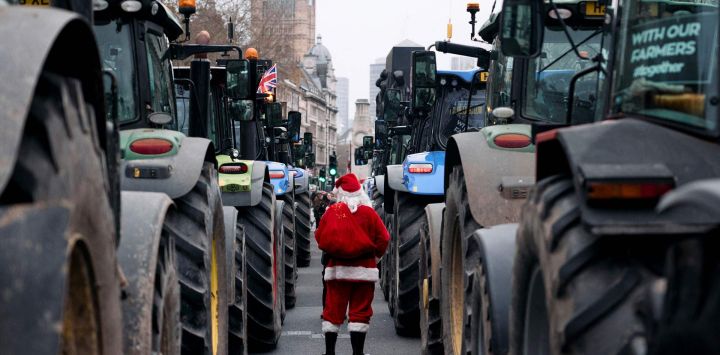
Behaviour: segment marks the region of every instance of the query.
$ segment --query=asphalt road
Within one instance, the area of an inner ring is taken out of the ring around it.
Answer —
[[[295,308],[287,311],[282,333],[277,349],[269,354],[324,354],[324,341],[321,329],[321,322],[320,315],[322,311],[321,297],[322,289],[320,254],[314,239],[312,243],[313,255],[310,267],[300,268],[297,284],[297,300]],[[393,355],[418,354],[420,346],[419,338],[406,338],[396,335],[393,323],[378,283],[376,289],[373,305],[374,315],[372,319],[365,347],[365,352],[372,355],[392,354]],[[346,323],[341,329],[336,350],[337,354],[348,354],[352,353]]]

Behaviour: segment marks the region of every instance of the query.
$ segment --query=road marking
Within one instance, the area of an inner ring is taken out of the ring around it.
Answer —
[[[320,333],[314,333],[311,331],[283,331],[281,336],[299,336],[308,337],[312,339],[320,339],[324,338],[324,335]],[[345,339],[350,338],[350,334],[338,334],[338,338]]]

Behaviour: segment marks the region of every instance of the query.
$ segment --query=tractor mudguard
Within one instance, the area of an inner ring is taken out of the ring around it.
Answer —
[[[526,199],[530,189],[534,185],[535,157],[533,153],[532,145],[518,149],[507,149],[494,146],[492,138],[499,135],[516,133],[530,136],[530,126],[522,124],[510,124],[486,127],[479,132],[464,133],[453,135],[449,140],[446,152],[446,165],[444,181],[444,189],[448,190],[449,178],[454,166],[461,165],[463,169],[471,214],[478,223],[483,226],[489,226],[518,221],[522,205]]]
[[[687,184],[663,196],[656,208],[656,212],[667,219],[674,220],[678,220],[682,218],[690,226],[696,227],[698,233],[705,233],[717,228],[720,224],[720,179],[711,179],[709,180],[703,180]]]
[[[290,176],[288,167],[286,164],[270,161],[266,161],[270,174],[271,179],[270,181],[273,185],[276,196],[283,196],[286,192],[291,192],[293,187],[290,180],[291,176]],[[277,172],[279,171],[283,173],[283,177],[277,178],[272,177],[272,171]]]
[[[5,189],[19,155],[18,151],[37,82],[44,68],[60,75],[76,78],[82,83],[84,98],[95,107],[98,135],[102,149],[106,149],[106,128],[103,99],[103,85],[99,55],[92,28],[77,14],[61,10],[19,6],[5,6],[0,13],[0,33],[13,34],[3,38],[3,49],[0,53],[0,78],[0,136],[0,192]]]
[[[229,206],[223,206],[223,212],[225,235],[226,267],[228,277],[227,280],[228,299],[234,302],[235,298],[235,279],[234,270],[236,270],[235,265],[235,254],[236,250],[235,245],[237,229],[237,219],[238,211],[235,207]]]
[[[227,206],[244,207],[250,207],[255,206],[261,202],[263,185],[264,182],[270,182],[268,166],[264,161],[252,161],[250,187],[249,191],[239,192],[223,192],[222,195],[223,205]]]
[[[308,172],[306,170],[298,168],[293,168],[292,170],[296,171],[296,175],[293,176],[294,180],[294,188],[295,194],[299,194],[307,192],[309,188]]]
[[[395,191],[407,192],[407,190],[403,184],[402,165],[388,165],[385,169],[386,174],[385,175],[383,192],[384,199],[383,199],[385,214],[392,214],[394,210]]]
[[[651,206],[634,208],[605,208],[588,204],[585,194],[587,178],[602,181],[630,179],[638,181],[656,179],[660,173],[665,179],[672,179],[677,189],[696,181],[717,178],[720,174],[720,147],[716,143],[652,123],[629,118],[600,124],[582,125],[547,133],[545,138],[538,144],[537,155],[538,169],[536,178],[541,179],[554,175],[572,176],[575,189],[581,201],[580,218],[593,234],[606,235],[629,234],[666,234],[689,233],[689,226],[695,224],[701,216],[693,213],[679,213],[681,205],[691,209],[688,203],[697,187],[688,190],[686,197],[667,198],[659,214]]]
[[[124,300],[123,313],[123,319],[126,326],[139,327],[150,326],[151,322],[140,320],[147,312],[146,308],[153,304],[153,293],[146,290],[153,290],[153,283],[161,235],[167,211],[173,203],[165,193],[122,191],[121,196],[122,206],[142,206],[142,208],[123,208],[121,212],[121,235],[120,243],[117,253],[118,262],[128,282],[123,291],[128,295],[128,299]],[[149,353],[152,349],[141,349],[142,343],[132,344],[132,349],[138,349],[138,353]],[[151,334],[152,329],[132,329],[131,334]]]
[[[173,199],[180,197],[191,191],[199,179],[203,165],[208,160],[208,149],[212,150],[211,143],[207,138],[184,137],[178,150],[177,154],[160,158],[129,160],[123,160],[120,168],[122,190],[133,191],[163,192]],[[166,178],[133,178],[133,172],[136,168],[141,169],[166,169],[170,166],[170,175]]]
[[[407,155],[402,165],[402,184],[409,193],[417,195],[430,195],[441,196],[445,193],[442,182],[445,174],[445,151],[431,151]],[[411,164],[430,164],[432,168],[431,172],[416,173],[410,172],[409,168]]]
[[[473,237],[478,243],[481,262],[484,270],[484,288],[490,303],[485,305],[489,310],[493,348],[496,353],[505,354],[509,351],[509,314],[512,292],[512,275],[516,249],[516,238],[517,224],[504,224],[487,228],[479,229],[474,232]]]
[[[290,193],[294,191],[295,185],[295,179],[294,175],[290,173],[290,170],[288,170],[288,174],[287,178],[288,184],[288,188],[286,191],[286,193]]]
[[[387,180],[390,188],[395,191],[405,192],[409,192],[407,188],[403,183],[404,182],[403,169],[403,165],[387,165]]]
[[[380,195],[384,195],[385,191],[385,175],[377,175],[374,177],[375,181],[375,186]]]
[[[440,249],[441,241],[443,217],[445,207],[445,203],[436,203],[432,204],[428,204],[425,208],[425,215],[427,220],[428,230],[428,235],[430,238],[430,257],[432,261],[432,268],[430,271],[431,276],[434,284],[441,285],[440,277],[441,253]],[[440,299],[441,287],[432,287],[432,294],[436,299]]]
[[[57,326],[63,322],[62,313],[67,276],[65,269],[68,250],[68,238],[73,238],[64,234],[69,224],[70,208],[61,202],[50,202],[41,204],[21,204],[10,207],[0,208],[0,228],[0,235],[3,241],[0,251],[0,291],[3,296],[0,308],[0,351],[4,354],[42,354],[57,353],[61,339]]]

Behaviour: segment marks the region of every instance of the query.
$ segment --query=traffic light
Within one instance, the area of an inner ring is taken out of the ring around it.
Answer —
[[[337,159],[336,154],[333,150],[333,152],[329,157],[329,173],[331,177],[337,176]]]
[[[326,172],[325,168],[321,168],[319,174],[319,181],[323,183],[326,181]]]

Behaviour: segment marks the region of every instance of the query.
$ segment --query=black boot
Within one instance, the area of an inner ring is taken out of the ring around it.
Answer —
[[[350,332],[351,343],[353,351],[353,355],[364,355],[364,344],[366,336],[366,332]]]
[[[338,333],[336,332],[325,332],[324,335],[325,343],[326,347],[326,351],[325,355],[335,355],[335,349]]]

